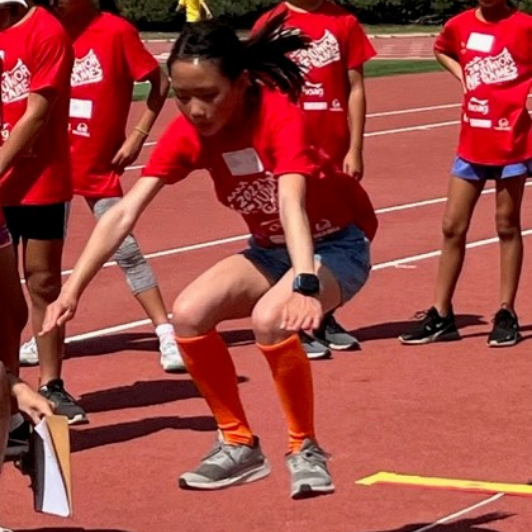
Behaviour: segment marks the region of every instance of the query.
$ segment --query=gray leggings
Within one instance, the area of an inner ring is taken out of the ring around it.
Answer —
[[[114,258],[126,276],[128,284],[134,295],[139,294],[153,288],[157,287],[157,282],[153,271],[142,253],[134,236],[130,234],[125,239],[115,253]],[[118,197],[97,199],[85,198],[93,213],[98,220],[111,208],[122,199]]]

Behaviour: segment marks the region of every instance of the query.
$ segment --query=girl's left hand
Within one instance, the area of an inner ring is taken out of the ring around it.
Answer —
[[[282,313],[282,318],[281,329],[294,332],[305,331],[311,331],[317,329],[320,325],[323,318],[323,311],[321,303],[317,298],[311,296],[307,296],[297,293],[293,293],[289,299],[285,304]]]
[[[122,173],[128,165],[132,164],[138,157],[143,146],[146,137],[134,131],[126,140],[114,157],[111,163],[118,173]]]

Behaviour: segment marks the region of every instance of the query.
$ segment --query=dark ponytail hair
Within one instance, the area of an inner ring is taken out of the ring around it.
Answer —
[[[253,83],[261,83],[271,88],[277,88],[295,101],[299,98],[305,81],[300,67],[288,57],[289,53],[308,48],[311,39],[296,29],[289,29],[282,27],[286,16],[282,14],[271,18],[264,26],[247,40],[241,41],[231,26],[216,19],[208,20],[186,25],[182,33],[175,43],[168,59],[167,65],[170,72],[173,62],[180,60],[204,59],[216,63],[224,76],[232,80],[236,79],[247,69]]]
[[[120,10],[116,1],[117,0],[99,0],[99,7],[101,11],[108,12],[113,14],[120,15]]]

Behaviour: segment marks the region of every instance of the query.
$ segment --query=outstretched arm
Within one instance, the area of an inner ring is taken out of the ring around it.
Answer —
[[[143,211],[165,184],[162,180],[154,177],[145,177],[138,180],[134,186],[125,197],[102,217],[95,228],[70,277],[63,287],[59,297],[53,304],[48,307],[41,336],[60,326],[74,317],[79,299],[87,286],[104,264],[114,253],[133,228]]]

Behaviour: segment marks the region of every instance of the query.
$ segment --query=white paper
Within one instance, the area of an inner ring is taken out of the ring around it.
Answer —
[[[71,514],[71,510],[67,491],[53,444],[45,419],[35,427],[35,431],[43,441],[44,447],[44,476],[43,497],[42,512],[63,517],[69,517]]]

